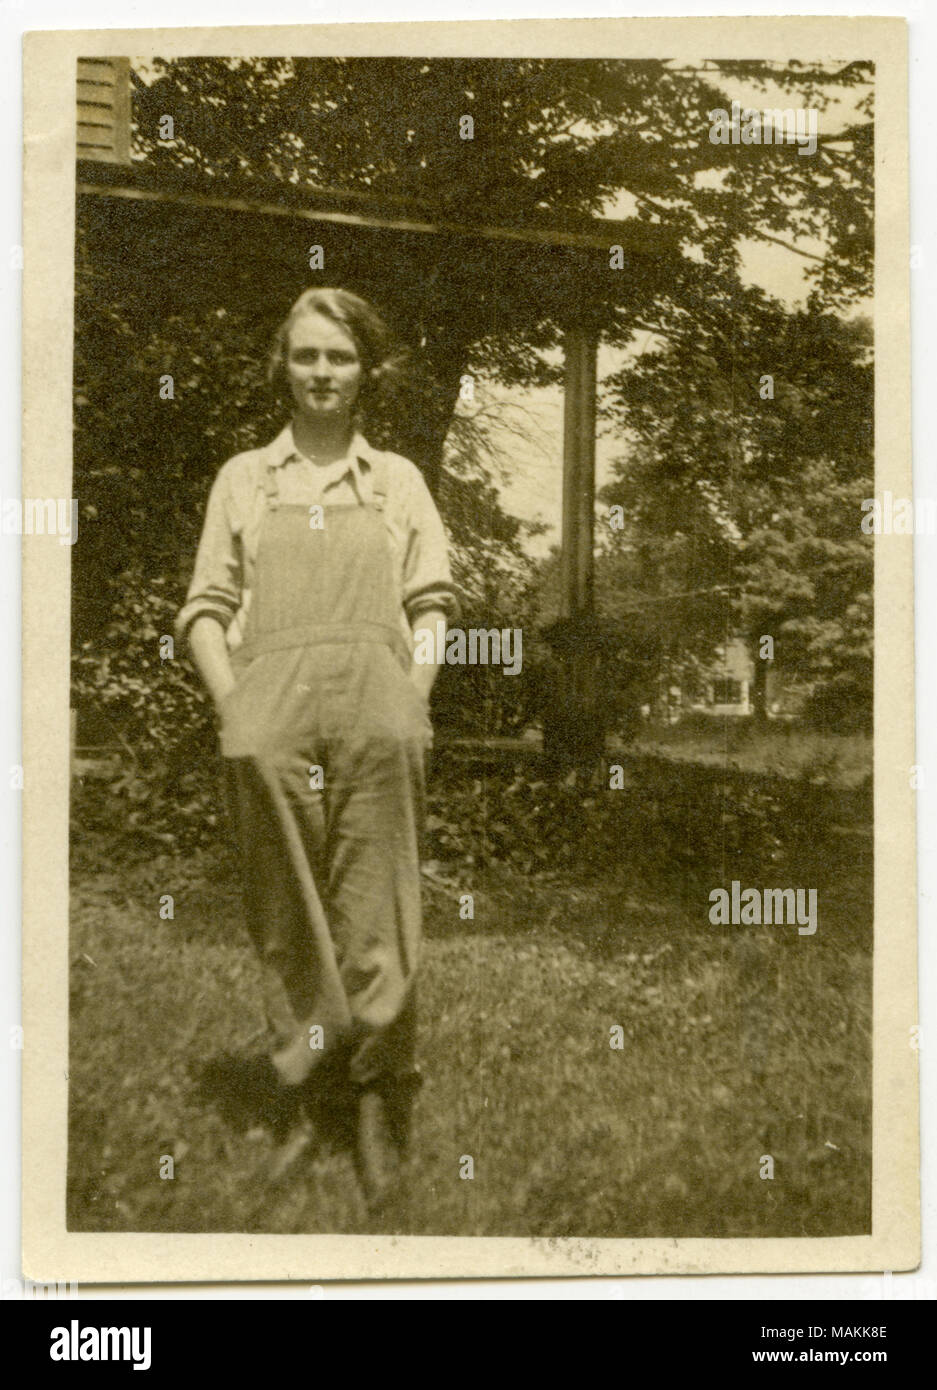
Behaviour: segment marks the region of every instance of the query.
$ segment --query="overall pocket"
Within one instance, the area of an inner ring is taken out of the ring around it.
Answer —
[[[216,707],[217,718],[220,724],[224,725],[230,717],[231,712],[236,706],[242,696],[250,674],[257,665],[260,657],[255,657],[240,663],[232,663],[232,667],[235,683]]]
[[[432,743],[433,733],[429,702],[418,691],[412,680],[390,648],[383,648],[385,656],[382,664],[390,690],[394,692],[406,712],[408,722],[412,721],[414,732],[419,731],[426,747]]]

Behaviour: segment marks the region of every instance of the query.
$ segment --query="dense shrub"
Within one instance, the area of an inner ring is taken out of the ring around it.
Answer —
[[[623,786],[612,789],[608,766],[588,780],[573,775],[557,782],[533,758],[526,763],[474,764],[443,750],[435,755],[431,792],[432,811],[427,824],[427,853],[431,858],[463,867],[507,863],[526,875],[596,876],[627,864],[659,867],[675,877],[720,874],[731,879],[735,865],[781,872],[786,863],[836,852],[836,826],[862,827],[871,820],[871,782],[849,790],[805,777],[789,778],[643,756],[628,757],[621,766]]]

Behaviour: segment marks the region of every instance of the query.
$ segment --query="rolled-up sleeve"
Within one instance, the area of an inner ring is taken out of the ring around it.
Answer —
[[[230,468],[226,465],[219,473],[211,489],[193,574],[186,600],[175,621],[176,640],[185,642],[189,629],[196,618],[207,615],[216,618],[226,630],[240,607],[243,589],[242,556],[239,527],[234,516]]]
[[[403,570],[403,602],[407,618],[411,626],[421,613],[431,610],[441,610],[449,623],[454,621],[460,613],[459,597],[451,575],[448,538],[433,499],[420,472],[411,464],[407,504],[407,539]]]

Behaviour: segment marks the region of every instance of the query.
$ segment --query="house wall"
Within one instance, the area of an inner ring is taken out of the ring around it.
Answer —
[[[130,71],[128,58],[79,58],[77,65],[77,135],[76,158],[111,163],[130,163]]]
[[[746,642],[740,638],[730,638],[724,649],[722,659],[713,666],[707,686],[706,706],[708,711],[716,715],[745,716],[752,713],[751,695],[754,673],[754,665]],[[726,699],[725,683],[732,683],[732,699]]]

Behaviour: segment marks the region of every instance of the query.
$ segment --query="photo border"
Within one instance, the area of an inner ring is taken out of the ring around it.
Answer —
[[[914,714],[912,543],[910,537],[875,537],[875,675],[872,1235],[834,1238],[608,1238],[128,1233],[67,1232],[65,1224],[68,1050],[69,613],[71,548],[52,536],[35,536],[23,545],[23,842],[23,1269],[31,1280],[100,1283],[619,1275],[901,1271],[917,1267],[920,1249],[918,1064],[911,1033],[918,1023],[915,877]],[[723,19],[504,21],[32,32],[24,37],[23,496],[71,497],[76,58],[94,55],[300,55],[640,58],[679,54],[777,60],[862,57],[876,63],[875,233],[875,491],[911,497],[907,24],[901,18],[731,18]]]

